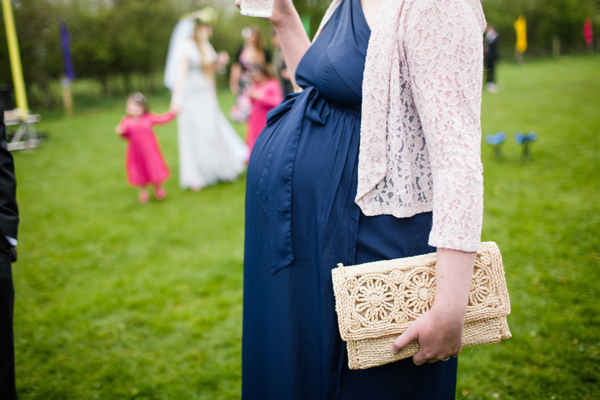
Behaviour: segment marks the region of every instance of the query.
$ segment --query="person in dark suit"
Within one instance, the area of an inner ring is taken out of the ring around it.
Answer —
[[[498,59],[498,48],[499,36],[493,25],[489,24],[486,29],[484,43],[485,41],[485,55],[484,53],[486,76],[486,88],[489,92],[496,93],[497,91],[497,86],[495,80],[495,66]]]
[[[12,156],[7,149],[6,132],[4,121],[4,108],[0,102],[0,244],[0,400],[14,400],[18,398],[16,389],[15,376],[14,344],[13,329],[14,292],[11,263],[16,261],[17,256],[16,249],[17,231],[19,219],[16,198],[16,180],[14,172],[14,165]]]

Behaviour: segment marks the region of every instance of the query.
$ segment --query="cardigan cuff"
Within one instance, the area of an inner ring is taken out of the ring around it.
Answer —
[[[428,245],[438,248],[443,248],[452,250],[456,250],[470,253],[479,251],[481,242],[480,241],[464,241],[447,238],[437,237],[430,235],[429,241]]]

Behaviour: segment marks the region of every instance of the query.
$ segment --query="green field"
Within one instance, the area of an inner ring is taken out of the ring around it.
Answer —
[[[136,192],[127,186],[124,174],[124,143],[112,132],[123,113],[124,100],[104,100],[96,107],[80,108],[73,119],[61,118],[57,112],[46,113],[39,128],[50,135],[45,146],[31,153],[15,153],[22,221],[19,240],[20,261],[13,266],[16,295],[15,324],[18,390],[22,399],[237,399],[240,393],[244,180],[212,187],[197,193],[178,190],[176,123],[156,128],[173,175],[166,187],[170,194],[165,201],[139,206]],[[495,159],[489,146],[483,145],[486,196],[483,240],[495,240],[502,248],[512,305],[509,321],[514,338],[504,343],[465,349],[460,358],[457,397],[475,399],[600,399],[600,190],[600,73],[600,56],[529,62],[524,66],[499,65],[500,93],[493,95],[484,92],[483,133],[507,132],[502,161]],[[539,139],[532,147],[533,159],[520,163],[520,148],[512,138],[516,131],[536,131]],[[150,98],[156,112],[166,110],[168,98],[161,96]],[[231,96],[221,95],[223,110],[229,110]]]

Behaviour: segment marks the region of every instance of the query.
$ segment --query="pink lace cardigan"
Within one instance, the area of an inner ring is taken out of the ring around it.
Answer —
[[[389,214],[398,217],[406,217],[433,210],[433,227],[428,240],[432,246],[471,252],[478,251],[483,217],[483,170],[480,157],[481,136],[480,119],[483,61],[483,33],[486,23],[479,0],[384,0],[373,27],[368,47],[363,83],[362,119],[356,202],[366,216]],[[342,0],[333,0],[319,28],[318,35]]]

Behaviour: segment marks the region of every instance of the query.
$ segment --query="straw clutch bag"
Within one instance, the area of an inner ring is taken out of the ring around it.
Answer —
[[[393,340],[406,330],[417,317],[430,309],[434,299],[436,252],[413,257],[368,263],[345,267],[341,263],[332,272],[334,290],[340,335],[347,344],[349,369],[366,369],[414,356],[418,349],[418,344],[414,341],[394,355],[390,352]],[[463,346],[469,346],[497,342],[511,337],[506,317],[510,312],[510,304],[500,252],[495,242],[485,242],[477,255],[471,284],[463,334]]]

